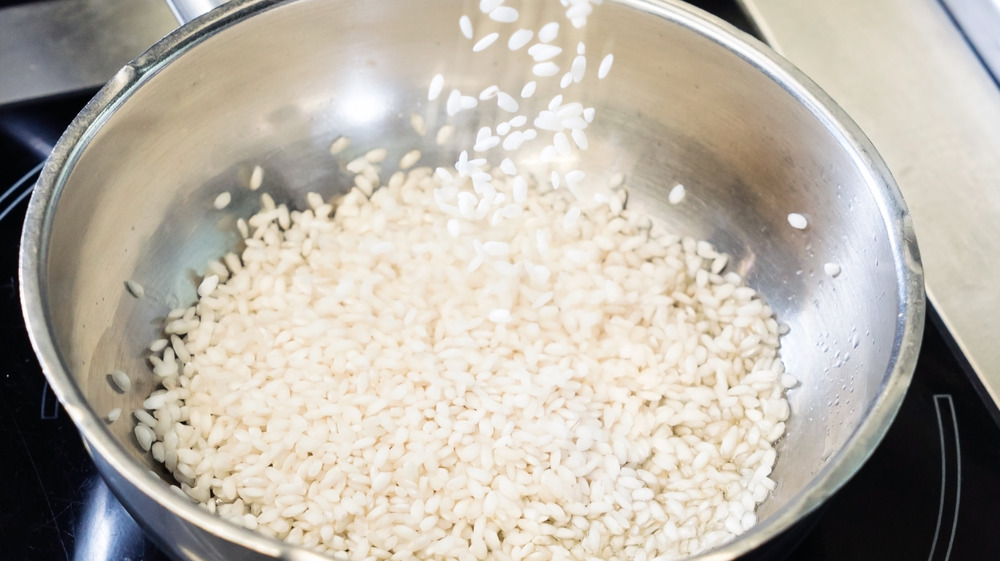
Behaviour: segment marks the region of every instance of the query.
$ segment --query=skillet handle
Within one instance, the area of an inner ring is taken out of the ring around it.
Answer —
[[[212,9],[224,3],[226,0],[165,0],[178,23],[182,25],[208,12]]]

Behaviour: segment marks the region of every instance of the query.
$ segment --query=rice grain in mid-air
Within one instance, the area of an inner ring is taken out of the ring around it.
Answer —
[[[614,59],[614,55],[609,53],[602,60],[599,66],[598,74],[598,78],[603,80],[609,73],[613,64]]]
[[[468,15],[462,15],[459,20],[460,30],[463,36],[468,39],[472,39],[474,34],[473,26],[472,25],[471,20]]]
[[[534,35],[533,31],[526,29],[520,29],[511,34],[508,43],[508,48],[513,51],[519,50],[529,43]]]
[[[429,85],[428,92],[428,101],[434,101],[439,97],[443,89],[444,83],[444,77],[440,74],[436,74],[432,79]]]

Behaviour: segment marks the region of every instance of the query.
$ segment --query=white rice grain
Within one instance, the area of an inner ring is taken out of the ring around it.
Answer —
[[[421,137],[426,135],[427,130],[426,122],[422,114],[417,113],[413,113],[410,117],[410,122],[411,126],[416,133]]]
[[[484,50],[490,46],[499,38],[499,34],[496,31],[485,36],[476,42],[473,47],[473,52],[480,52]]]
[[[329,148],[330,155],[336,155],[340,153],[347,148],[350,144],[350,138],[343,136],[338,136],[331,144]]]
[[[613,54],[609,53],[602,60],[599,66],[598,74],[598,78],[603,80],[609,73],[613,64],[614,58]]]
[[[131,390],[132,386],[131,378],[124,372],[120,370],[115,370],[110,373],[111,382],[116,389],[122,393],[125,393]]]
[[[135,281],[131,280],[126,280],[125,283],[126,290],[135,298],[140,299],[145,296],[145,290],[143,286],[139,283]]]
[[[379,163],[384,161],[388,154],[387,149],[383,148],[375,148],[365,153],[364,158],[370,163]]]
[[[513,51],[516,51],[522,48],[530,42],[534,35],[533,31],[526,29],[519,29],[511,35],[508,41],[508,48]]]
[[[527,53],[537,62],[541,62],[549,60],[557,56],[562,52],[562,48],[557,46],[544,43],[537,43],[528,48]]]
[[[573,83],[579,83],[583,80],[586,70],[586,57],[582,55],[577,55],[573,60],[571,67],[571,72]]]
[[[454,135],[455,131],[455,125],[446,124],[439,128],[435,136],[435,142],[438,146],[442,146],[449,142]]]
[[[491,322],[500,324],[509,323],[511,322],[512,318],[510,310],[504,309],[495,309],[490,312],[488,318]]]
[[[504,2],[504,0],[480,0],[479,4],[479,8],[482,13],[488,14],[501,6]]]
[[[218,210],[221,210],[227,207],[230,203],[232,199],[231,193],[227,191],[224,191],[217,196],[213,201],[213,207]]]
[[[421,152],[417,149],[413,149],[408,152],[402,156],[399,162],[399,170],[407,170],[417,163],[421,157]]]
[[[532,68],[532,74],[538,77],[550,77],[556,75],[559,71],[559,66],[549,60],[545,62],[537,63]]]
[[[500,108],[507,112],[514,113],[518,111],[519,106],[517,102],[513,97],[502,91],[497,94],[497,103]]]
[[[788,222],[793,228],[797,229],[802,230],[806,229],[808,225],[808,221],[804,215],[797,213],[790,213],[787,217]]]
[[[683,185],[678,183],[671,189],[668,195],[668,203],[675,205],[681,203],[684,199],[686,195],[686,191]]]
[[[211,295],[214,292],[218,285],[220,280],[217,275],[209,275],[202,280],[197,289],[198,297],[204,298]]]
[[[465,38],[470,40],[474,37],[474,32],[471,20],[467,15],[462,15],[459,20],[460,31]]]
[[[262,186],[264,177],[264,172],[263,168],[259,165],[255,165],[251,172],[249,180],[248,187],[251,191],[256,191]]]
[[[513,23],[517,21],[519,16],[518,12],[515,8],[507,6],[500,6],[489,12],[489,18],[500,23]]]
[[[517,170],[516,166],[513,161],[509,158],[505,158],[501,161],[500,168],[505,174],[512,176],[517,176]]]
[[[560,26],[558,22],[553,21],[545,24],[540,28],[537,36],[539,41],[543,43],[548,43],[554,41],[558,35]]]
[[[433,101],[437,99],[442,92],[444,84],[444,77],[440,74],[436,74],[432,79],[429,85],[428,92],[428,100]]]

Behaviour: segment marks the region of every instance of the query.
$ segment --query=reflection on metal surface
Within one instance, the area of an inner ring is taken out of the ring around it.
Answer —
[[[76,541],[74,550],[73,561],[93,561],[132,560],[143,559],[146,548],[142,531],[117,500],[99,476],[93,475],[84,484],[84,505],[75,536]]]
[[[1000,90],[938,0],[741,0],[765,40],[814,79],[859,123],[889,165],[911,210],[924,264],[928,296],[979,380],[996,418],[1000,417],[1000,351],[998,326],[991,312],[997,309],[996,282],[1000,272],[1000,189],[1000,105]]]
[[[119,68],[177,26],[165,3],[160,1],[98,0],[56,0],[19,5],[0,9],[0,84],[0,105],[62,94],[100,86],[110,79]]]
[[[165,0],[178,23],[182,24],[192,20],[206,13],[215,7],[223,3],[226,0]]]

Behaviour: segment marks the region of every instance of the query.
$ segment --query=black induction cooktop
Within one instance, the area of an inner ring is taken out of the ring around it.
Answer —
[[[898,416],[881,445],[851,481],[822,508],[793,531],[748,557],[797,561],[969,560],[1000,559],[1000,431],[990,405],[981,401],[931,310],[914,379]],[[0,434],[0,560],[158,561],[167,559],[124,510],[99,477],[73,425],[48,386],[30,346],[21,315],[17,282],[18,242],[28,197],[42,162],[66,125],[94,92],[90,91],[0,109],[0,318]],[[706,0],[696,3],[749,29],[730,3]]]

